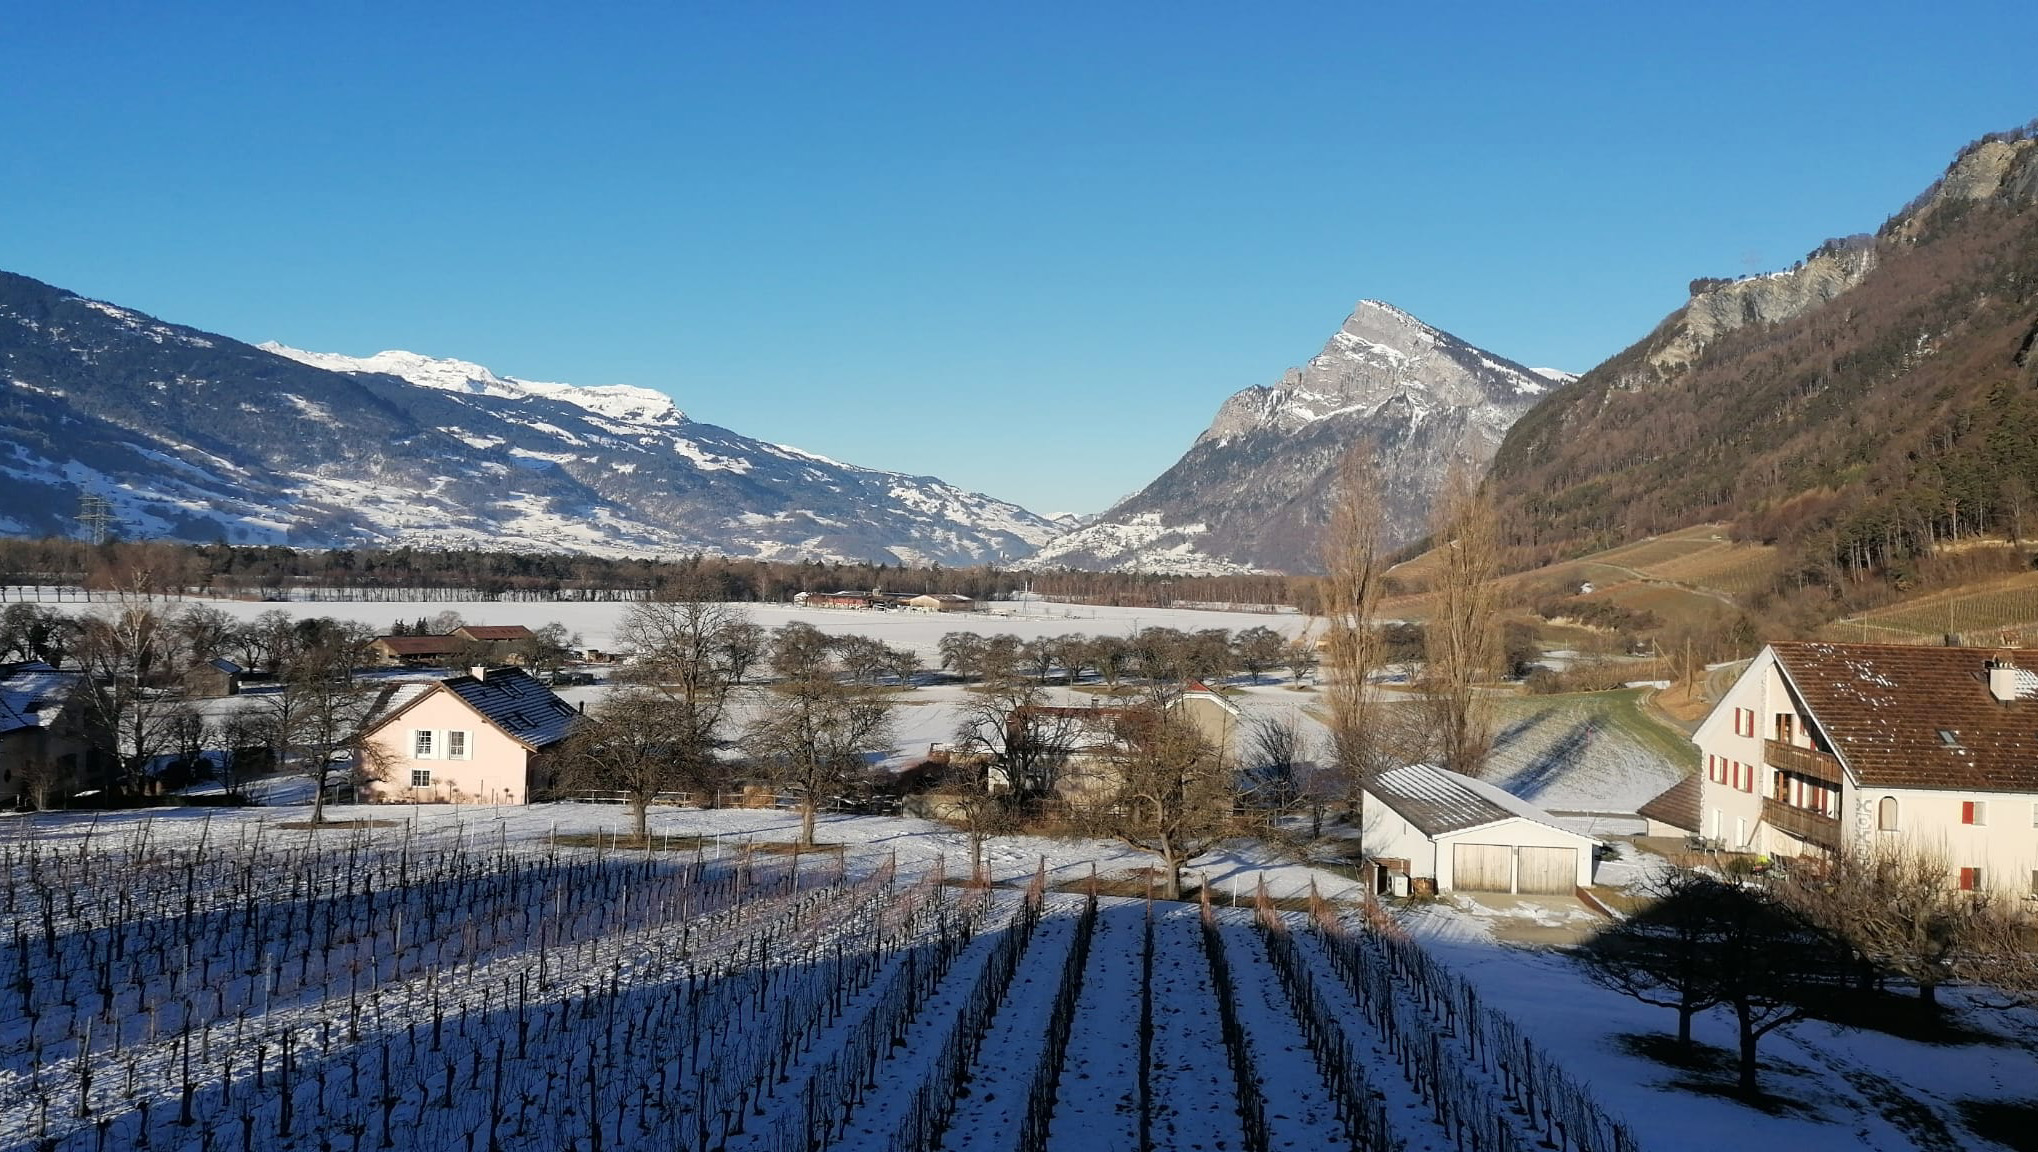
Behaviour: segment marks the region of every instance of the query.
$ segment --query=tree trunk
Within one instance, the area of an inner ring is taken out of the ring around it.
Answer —
[[[1936,983],[1924,981],[1919,981],[1918,996],[1921,1003],[1929,1007],[1937,1008],[1938,1003],[1936,993],[1937,987]]]
[[[1692,1046],[1692,1024],[1695,1013],[1689,1004],[1679,1004],[1678,1009],[1678,1028],[1677,1041],[1681,1052],[1688,1056]]]
[[[810,794],[802,803],[801,845],[811,848],[815,843],[816,805],[813,798]]]
[[[310,823],[316,825],[324,821],[323,808],[325,795],[326,769],[329,765],[329,761],[321,763],[313,775],[314,793]]]
[[[632,818],[635,837],[640,847],[648,842],[648,817],[649,795],[640,794],[631,798]]]
[[[1736,1012],[1739,1028],[1738,1088],[1743,1095],[1751,1097],[1759,1095],[1757,1056],[1759,1037],[1748,1016],[1745,1006],[1737,1006]]]

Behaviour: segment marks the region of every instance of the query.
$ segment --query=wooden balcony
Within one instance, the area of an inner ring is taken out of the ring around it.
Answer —
[[[1771,739],[1764,742],[1764,758],[1771,767],[1815,780],[1837,789],[1843,785],[1843,774],[1837,757],[1815,749],[1796,746]]]
[[[1762,817],[1764,822],[1777,829],[1800,839],[1832,851],[1838,851],[1841,844],[1840,820],[1818,812],[1797,808],[1765,796],[1762,807]]]

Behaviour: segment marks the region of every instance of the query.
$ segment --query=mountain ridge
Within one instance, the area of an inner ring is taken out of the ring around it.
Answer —
[[[144,536],[322,547],[393,544],[648,555],[700,552],[789,560],[972,564],[1026,556],[1059,528],[1021,507],[937,480],[850,465],[692,420],[664,393],[629,386],[587,387],[506,377],[475,363],[393,351],[362,358],[253,344],[179,325],[10,273],[0,273],[0,530],[14,535],[70,533],[81,495],[104,496],[129,531]]]
[[[2038,123],[2015,132],[1990,134],[1960,150],[1942,176],[1871,234],[1829,241],[1790,269],[1740,280],[1693,280],[1691,298],[1637,342],[1552,395],[1512,428],[1496,456],[1491,477],[1512,567],[1528,567],[1704,522],[1729,521],[1739,536],[1787,546],[1792,555],[1791,594],[1843,596],[1842,572],[1894,571],[1945,539],[1987,531],[2023,535],[2024,507],[2038,482],[2038,231]]]

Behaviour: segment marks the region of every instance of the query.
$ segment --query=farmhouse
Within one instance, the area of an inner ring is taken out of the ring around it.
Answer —
[[[848,590],[834,592],[818,593],[799,593],[794,596],[795,604],[808,607],[860,610],[876,607],[884,602],[878,593]]]
[[[427,685],[411,686],[363,735],[368,773],[376,778],[363,789],[372,802],[397,802],[512,804],[529,802],[533,789],[544,785],[546,757],[567,737],[579,712],[521,669],[482,669]]]
[[[57,669],[42,661],[0,665],[0,805],[14,807],[66,794],[88,783],[95,770],[93,746],[74,693],[82,674]]]
[[[1424,763],[1388,769],[1374,776],[1363,792],[1367,852],[1387,874],[1405,876],[1411,890],[1508,892],[1530,894],[1567,894],[1592,883],[1596,840],[1559,826],[1547,812],[1489,783]]]
[[[461,646],[461,641],[449,635],[389,635],[377,637],[369,648],[377,663],[386,666],[438,666],[448,661]]]
[[[1693,736],[1704,760],[1698,831],[1723,848],[1784,857],[1834,854],[1901,837],[1945,855],[1962,888],[2038,893],[2038,653],[1984,649],[1778,642],[1765,648],[1702,722]]]

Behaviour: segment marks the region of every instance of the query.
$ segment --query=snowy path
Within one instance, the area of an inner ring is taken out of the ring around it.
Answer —
[[[1082,902],[1065,896],[1050,899],[1018,972],[973,1064],[965,1092],[941,1144],[949,1152],[1011,1152],[1026,1109],[1029,1080],[1046,1046],[1046,1029],[1064,965],[1074,944]]]
[[[1405,1152],[1457,1152],[1457,1143],[1437,1124],[1434,1114],[1405,1079],[1400,1065],[1338,971],[1319,938],[1312,932],[1296,931],[1292,936],[1320,996],[1341,1024],[1372,1086],[1384,1096],[1391,1131],[1404,1145]]]
[[[1142,901],[1110,901],[1102,904],[1061,1079],[1048,1144],[1055,1149],[1137,1149],[1139,1145],[1138,1059],[1143,937],[1146,907]]]
[[[832,1147],[850,1152],[882,1152],[900,1145],[896,1135],[909,1117],[916,1091],[943,1072],[940,1057],[961,1024],[965,1004],[987,971],[995,951],[1009,934],[1022,930],[1017,897],[1001,892],[994,908],[915,1015],[902,1045],[893,1045],[872,1077],[879,1086],[852,1112],[847,1128]]]
[[[1152,1089],[1151,1138],[1155,1147],[1189,1152],[1243,1148],[1244,1137],[1217,1004],[1213,977],[1201,939],[1202,927],[1197,909],[1177,904],[1162,912],[1157,909],[1154,927]]]
[[[1319,1150],[1343,1142],[1347,1137],[1317,1063],[1302,1034],[1272,962],[1250,917],[1233,914],[1220,917],[1219,928],[1233,975],[1238,1017],[1247,1037],[1264,1100],[1270,1149]]]

